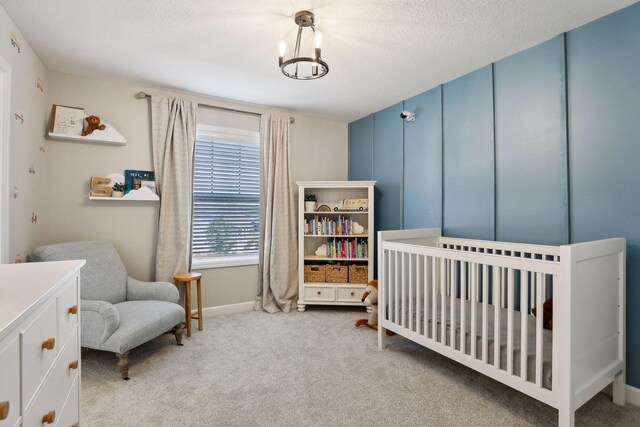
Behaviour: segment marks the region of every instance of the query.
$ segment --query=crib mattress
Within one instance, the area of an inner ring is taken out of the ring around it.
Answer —
[[[535,383],[536,360],[536,316],[525,314],[527,318],[527,380]],[[543,330],[542,372],[542,386],[551,390],[552,378],[552,331]],[[521,372],[521,313],[514,310],[513,321],[513,374],[519,376]],[[500,369],[507,370],[507,321],[508,309],[499,308],[500,328]],[[494,354],[495,306],[487,303],[488,357],[488,364],[494,364]],[[475,339],[477,348],[476,353],[476,358],[482,360],[482,303],[475,303],[476,331]],[[465,306],[465,353],[470,355],[472,338],[471,329],[471,302],[467,300]],[[460,299],[456,298],[455,303],[456,316],[455,329],[455,349],[460,349],[461,318],[460,313]],[[445,342],[447,346],[451,346],[450,340],[451,334],[450,305],[451,300],[448,296],[445,301],[446,311],[446,321],[445,325],[446,333]],[[415,301],[414,299],[413,312],[413,331],[424,335],[424,320],[423,311],[424,303],[420,299],[421,315],[420,321],[416,326]],[[436,330],[437,341],[441,342],[441,301],[439,297],[437,303]],[[400,304],[396,310],[400,318],[405,314],[405,327],[408,327],[408,304],[404,310]],[[431,335],[433,322],[432,307],[429,305],[428,332],[428,337],[433,339]],[[399,319],[393,323],[400,323]]]

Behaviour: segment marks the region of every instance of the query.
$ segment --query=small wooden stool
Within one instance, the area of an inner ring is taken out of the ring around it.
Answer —
[[[198,330],[203,331],[202,308],[201,277],[203,276],[199,273],[190,272],[192,273],[181,273],[174,275],[174,281],[177,288],[181,282],[185,284],[185,306],[187,329],[187,337],[191,337],[191,324],[192,319],[198,319]],[[196,280],[197,290],[197,305],[198,307],[197,314],[191,314],[191,282]]]

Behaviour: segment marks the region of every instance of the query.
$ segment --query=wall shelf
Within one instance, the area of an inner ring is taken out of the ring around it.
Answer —
[[[152,202],[160,200],[158,195],[153,193],[149,188],[144,187],[137,190],[132,190],[127,194],[122,197],[99,197],[89,196],[90,201],[91,200],[120,202],[133,201],[143,201]]]
[[[101,144],[115,146],[122,146],[126,145],[126,139],[114,127],[107,123],[103,123],[106,127],[103,131],[95,130],[92,134],[87,136],[63,134],[51,132],[48,132],[49,139],[55,140],[76,142]]]

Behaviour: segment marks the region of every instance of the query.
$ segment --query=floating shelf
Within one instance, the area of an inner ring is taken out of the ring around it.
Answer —
[[[116,146],[122,146],[126,145],[126,139],[112,126],[107,123],[102,123],[107,127],[103,130],[95,130],[92,134],[85,136],[64,134],[49,132],[48,135],[50,139],[65,141],[88,143],[92,143]]]
[[[137,190],[132,190],[128,193],[121,197],[97,197],[89,196],[89,200],[110,201],[118,202],[133,201],[147,201],[151,202],[160,200],[158,195],[154,194],[149,188],[144,187]]]

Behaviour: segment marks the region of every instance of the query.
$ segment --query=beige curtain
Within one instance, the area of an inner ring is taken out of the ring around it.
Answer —
[[[296,308],[297,286],[297,231],[295,215],[296,208],[292,186],[289,147],[289,117],[272,118],[269,114],[261,117],[261,194],[260,227],[259,291],[256,299],[255,310],[263,309],[271,314],[281,310],[287,313]]]
[[[196,114],[197,104],[183,99],[151,96],[153,161],[157,186],[160,197],[160,209],[156,258],[156,280],[172,282],[175,273],[190,271],[191,251],[191,216],[193,155],[196,127]]]

